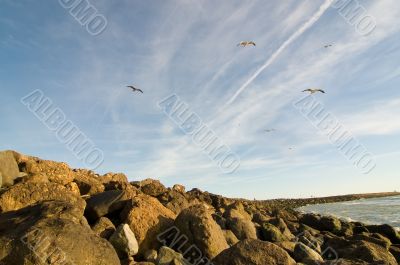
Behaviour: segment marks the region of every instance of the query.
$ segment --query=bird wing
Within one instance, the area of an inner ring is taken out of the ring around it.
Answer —
[[[250,44],[249,45],[257,46],[256,45],[256,43],[252,41],[248,43]]]
[[[306,90],[301,91],[303,92],[307,92],[312,90],[310,89],[306,89]]]
[[[135,89],[138,91],[142,93],[144,92],[140,89]]]
[[[319,92],[326,93],[324,90],[320,89],[318,89]]]

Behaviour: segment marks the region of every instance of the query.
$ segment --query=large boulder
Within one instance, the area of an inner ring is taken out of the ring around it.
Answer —
[[[59,183],[57,184],[65,185],[73,181],[74,178],[73,173],[69,166],[65,163],[46,160],[42,160],[34,157],[29,157],[19,162],[19,166],[21,170],[29,175],[41,174],[46,176],[50,182]]]
[[[213,264],[218,265],[286,265],[296,265],[296,263],[290,256],[287,252],[278,246],[272,243],[258,240],[251,239],[247,239],[242,241],[220,253],[213,261]]]
[[[14,184],[14,180],[19,176],[19,170],[18,165],[14,157],[14,155],[12,151],[3,151],[1,152],[0,153],[0,187],[5,186],[9,186]]]
[[[341,221],[337,218],[332,216],[322,216],[320,220],[321,230],[323,230],[335,233],[336,234],[340,233],[342,229]]]
[[[396,260],[390,252],[386,248],[368,241],[362,241],[358,240],[354,241],[348,240],[341,238],[331,238],[326,240],[324,245],[324,249],[329,247],[335,250],[339,257],[346,259],[356,259],[361,260],[366,262],[375,263],[384,262],[383,264],[389,265],[393,265],[397,264]]]
[[[45,202],[15,211],[0,214],[0,264],[38,265],[41,264],[68,264],[85,265],[89,264],[108,265],[119,265],[120,263],[117,255],[114,249],[109,242],[95,235],[87,224],[83,216],[83,210],[72,205],[64,201],[53,201],[49,202]]]
[[[315,264],[322,263],[323,259],[320,255],[320,254],[304,244],[300,242],[298,242],[295,246],[295,248],[293,254],[294,257],[297,262],[301,262],[306,264],[310,263]]]
[[[148,195],[153,197],[157,197],[168,191],[168,189],[158,180],[147,178],[149,179],[147,179],[133,183],[131,182],[134,186],[139,188],[142,192]]]
[[[27,206],[32,205],[38,202],[50,200],[59,200],[68,202],[75,205],[81,209],[85,208],[86,204],[84,200],[61,185],[56,183],[21,183],[11,187],[0,195],[0,212],[4,212],[16,210],[23,208]]]
[[[246,219],[234,218],[227,220],[227,228],[231,230],[239,240],[250,239],[257,239],[257,231],[255,225],[250,221]]]
[[[107,191],[94,195],[87,200],[87,206],[85,211],[85,215],[90,222],[94,222],[99,218],[106,215],[123,209],[125,205],[128,200],[125,196],[125,192],[120,190],[110,190],[112,191]]]
[[[143,256],[146,251],[152,249],[158,249],[161,244],[158,240],[157,236],[171,227],[176,216],[173,212],[163,206],[157,199],[143,194],[141,194],[128,201],[125,207],[121,213],[121,219],[123,222],[128,224],[135,235],[139,245],[139,255]]]
[[[365,227],[372,233],[378,233],[386,237],[394,244],[400,244],[400,236],[396,229],[389,225],[385,224],[381,225],[369,225]]]
[[[223,216],[228,219],[228,218],[232,219],[234,218],[238,218],[247,220],[251,221],[252,220],[252,216],[246,211],[242,203],[240,202],[235,202],[230,205],[226,207],[226,211],[225,211]]]
[[[264,223],[260,229],[261,231],[261,239],[266,240],[264,241],[276,242],[289,241],[289,238],[288,238],[284,235],[282,233],[277,227],[269,223]]]
[[[187,242],[180,249],[184,248],[186,249],[193,245],[197,247],[204,256],[211,259],[213,258],[221,252],[229,247],[220,226],[216,223],[212,217],[212,213],[205,204],[197,204],[199,205],[192,206],[182,211],[175,220],[175,225],[181,233],[187,238]]]

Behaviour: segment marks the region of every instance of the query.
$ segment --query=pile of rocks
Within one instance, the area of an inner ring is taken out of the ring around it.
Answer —
[[[86,265],[90,264],[195,265],[212,264],[216,265],[333,264],[397,264],[400,259],[400,237],[395,229],[387,225],[368,226],[361,223],[343,221],[336,218],[309,214],[300,214],[295,211],[251,201],[230,199],[195,189],[187,192],[181,184],[168,188],[156,180],[149,179],[130,183],[125,175],[111,173],[100,175],[88,170],[74,170],[64,163],[49,161],[11,151],[0,152],[0,178],[2,182],[0,193],[0,264],[67,264]]]

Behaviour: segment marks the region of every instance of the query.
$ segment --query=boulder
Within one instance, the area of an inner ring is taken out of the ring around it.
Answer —
[[[231,230],[239,240],[250,239],[257,239],[257,233],[255,225],[250,221],[246,219],[233,218],[227,220],[227,228]]]
[[[143,256],[146,251],[152,249],[158,249],[160,245],[161,245],[156,236],[165,231],[173,225],[173,221],[176,216],[173,212],[166,208],[155,198],[142,194],[141,194],[128,201],[128,202],[121,213],[121,219],[123,222],[128,224],[135,235],[139,245],[139,255]]]
[[[189,198],[186,194],[178,192],[174,190],[170,190],[157,197],[159,201],[167,208],[174,212],[175,214],[179,214],[182,210],[187,208],[193,205],[199,204],[199,202],[197,199],[193,199]]]
[[[179,184],[175,184],[172,189],[174,191],[181,193],[185,193],[185,186]]]
[[[24,173],[27,174],[15,180],[17,181],[14,182],[23,183],[44,183],[49,182],[49,178],[44,174],[40,173],[34,174],[28,174]]]
[[[246,239],[227,249],[222,252],[213,260],[213,264],[218,265],[276,265],[296,265],[296,263],[290,256],[287,252],[278,246],[272,243],[258,240],[250,239]]]
[[[20,168],[29,175],[41,174],[46,176],[50,182],[59,183],[57,184],[65,185],[73,181],[74,178],[73,173],[69,166],[65,163],[46,160],[42,160],[37,158],[32,157],[28,157],[26,161],[19,163]]]
[[[260,229],[261,229],[261,239],[266,241],[275,242],[289,241],[289,239],[283,235],[279,229],[275,226],[269,223],[264,223]]]
[[[81,209],[85,208],[86,204],[84,200],[61,185],[56,183],[21,183],[11,187],[0,195],[0,212],[4,212],[16,210],[23,208],[27,206],[32,205],[38,202],[50,200],[59,200],[68,202],[75,205]]]
[[[158,180],[150,179],[146,179],[142,181],[141,180],[139,185],[142,192],[148,195],[153,197],[157,197],[168,191],[166,187]]]
[[[338,218],[331,216],[322,216],[320,220],[321,230],[323,230],[331,232],[336,234],[340,233],[342,228],[341,223],[341,222]]]
[[[92,195],[103,192],[105,188],[103,184],[99,178],[93,171],[84,169],[75,169],[73,173],[74,178],[74,182],[78,185],[80,192],[83,195]]]
[[[391,253],[395,258],[398,263],[400,263],[400,247],[399,245],[395,246],[393,244],[390,248],[390,251]]]
[[[270,223],[276,226],[281,232],[284,236],[290,240],[293,240],[295,237],[291,232],[285,222],[282,218],[274,218],[270,220]]]
[[[114,225],[108,218],[104,217],[100,217],[97,221],[92,227],[92,229],[96,235],[106,239],[109,239],[112,234],[116,231],[116,229]]]
[[[121,224],[112,235],[109,240],[109,241],[114,247],[117,252],[117,253],[121,258],[125,257],[129,257],[133,256],[138,253],[138,243],[133,232],[127,224]]]
[[[0,214],[0,264],[38,265],[41,264],[68,264],[85,265],[89,264],[108,265],[119,265],[120,262],[116,253],[111,244],[107,241],[95,235],[87,225],[83,216],[83,210],[72,205],[64,201],[47,201],[15,211]]]
[[[12,151],[1,151],[0,154],[0,187],[5,186],[10,186],[14,184],[14,180],[19,177],[19,170],[18,165],[14,157],[14,155]]]
[[[239,240],[231,230],[222,230],[222,231],[227,242],[229,246],[232,246],[239,242]]]
[[[99,218],[106,215],[123,209],[127,201],[124,197],[125,192],[120,190],[110,190],[112,191],[107,191],[94,195],[87,200],[87,206],[85,211],[85,215],[90,222],[94,222]]]
[[[321,225],[321,217],[317,215],[313,214],[303,214],[300,218],[300,223],[304,224],[318,230],[322,230],[323,229]]]
[[[315,251],[301,242],[297,242],[299,243],[296,243],[294,251],[293,256],[297,262],[301,262],[306,264],[311,263],[316,264],[314,263],[319,263],[323,262],[323,258]]]
[[[229,247],[221,229],[212,217],[212,213],[205,204],[197,204],[199,205],[192,206],[182,211],[175,220],[175,225],[182,235],[186,235],[187,241],[181,248],[187,249],[193,245],[197,247],[204,256],[210,259],[214,258],[218,254]]]
[[[227,207],[226,206],[226,211],[225,211],[223,216],[228,219],[238,218],[243,219],[250,221],[252,220],[252,218],[250,214],[245,210],[243,204],[239,202],[234,202],[236,203],[233,203]]]
[[[378,233],[386,237],[394,244],[400,244],[400,236],[399,234],[394,227],[391,226],[386,224],[382,224],[384,225],[369,225],[365,227],[372,233]]]

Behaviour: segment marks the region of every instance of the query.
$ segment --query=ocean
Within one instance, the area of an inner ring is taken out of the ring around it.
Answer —
[[[357,221],[369,224],[388,224],[400,230],[400,196],[394,196],[392,197],[388,197],[369,199],[363,199],[355,201],[310,205],[298,208],[297,210],[301,212],[312,213],[317,213],[323,215],[332,215],[348,221]]]

